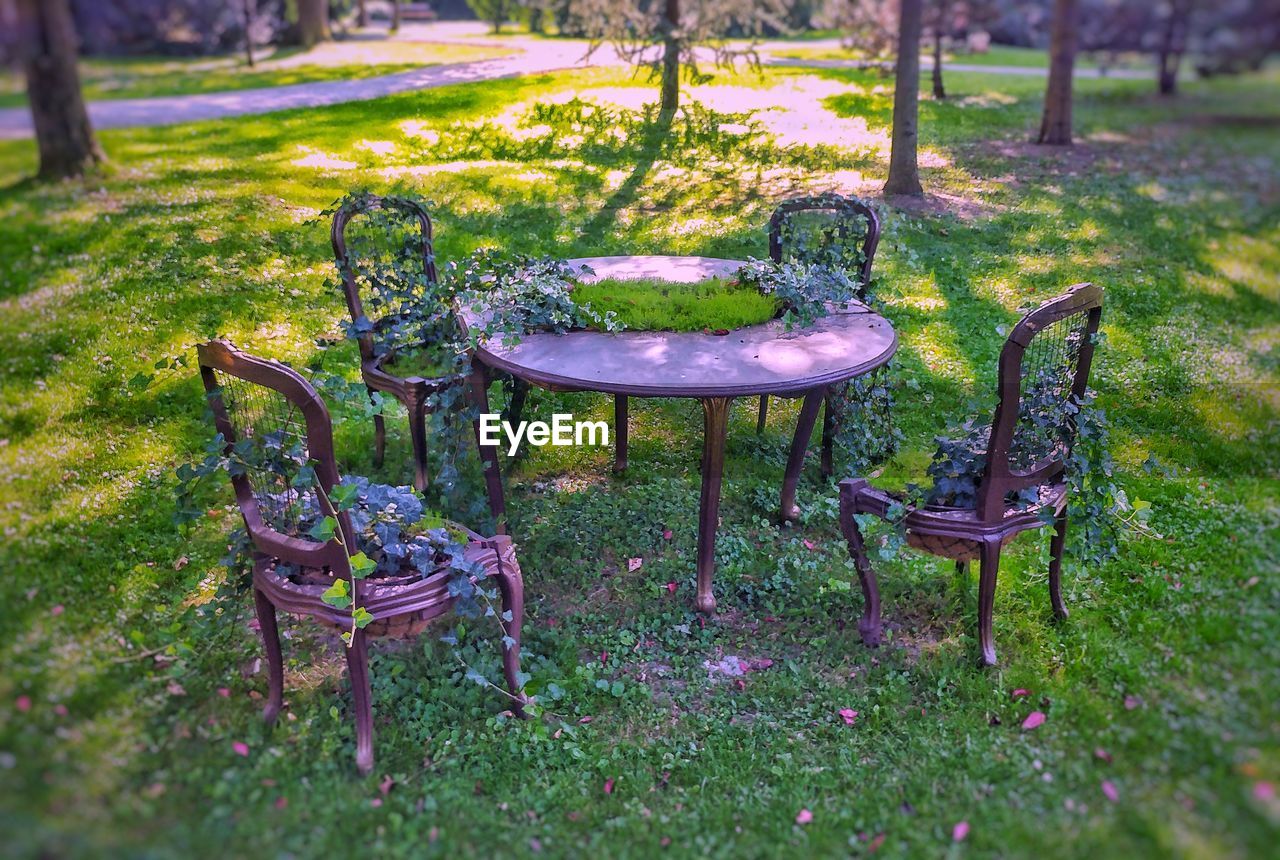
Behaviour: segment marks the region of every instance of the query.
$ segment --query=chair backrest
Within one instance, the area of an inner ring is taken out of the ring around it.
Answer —
[[[1085,395],[1103,303],[1103,289],[1083,282],[1023,317],[1010,334],[1001,353],[998,372],[998,404],[994,416],[984,472],[978,491],[978,515],[985,521],[997,521],[1004,516],[1007,494],[1060,480],[1075,437],[1074,403]]]
[[[797,198],[783,202],[774,210],[769,223],[770,258],[776,262],[792,259],[811,265],[823,265],[844,270],[857,278],[859,285],[859,298],[865,300],[875,253],[881,234],[880,218],[870,206],[854,197],[830,193],[811,197]]]
[[[214,340],[197,346],[200,371],[216,427],[227,443],[227,451],[239,453],[236,460],[247,464],[233,468],[231,477],[237,501],[256,551],[292,564],[328,568],[337,576],[350,577],[348,556],[356,551],[354,545],[346,547],[334,540],[322,544],[305,534],[303,520],[306,513],[327,512],[314,491],[296,480],[303,469],[314,469],[315,482],[327,495],[339,479],[334,454],[331,418],[313,387],[295,371],[279,363],[247,355],[223,340]],[[350,518],[345,512],[337,514],[344,536],[354,541]]]
[[[415,201],[402,197],[369,195],[357,196],[343,204],[333,216],[331,241],[347,304],[353,323],[365,316],[377,327],[382,319],[395,316],[402,311],[404,303],[422,299],[427,287],[438,283],[434,255],[432,221],[424,208]],[[362,359],[368,361],[375,357],[373,333],[365,332],[358,338]],[[415,267],[421,262],[420,282],[405,283],[400,276],[406,268]],[[363,235],[353,229],[366,219],[370,221],[368,233]]]

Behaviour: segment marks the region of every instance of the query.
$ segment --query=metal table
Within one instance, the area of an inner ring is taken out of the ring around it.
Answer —
[[[594,391],[616,395],[616,437],[621,464],[625,465],[627,396],[697,398],[704,410],[704,439],[697,561],[697,609],[709,614],[715,610],[712,581],[729,406],[734,397],[768,395],[804,398],[786,469],[781,496],[781,512],[786,519],[796,517],[795,492],[809,439],[828,387],[872,371],[888,362],[897,348],[897,337],[887,319],[858,304],[818,320],[809,327],[787,331],[779,320],[736,330],[726,335],[692,332],[617,332],[576,331],[561,335],[546,333],[525,334],[517,345],[507,346],[496,339],[480,344],[476,356],[481,363],[543,388],[561,391]],[[570,264],[591,266],[596,278],[655,278],[686,283],[735,273],[743,262],[706,257],[614,256],[575,259]],[[485,459],[496,464],[496,452],[490,451]]]

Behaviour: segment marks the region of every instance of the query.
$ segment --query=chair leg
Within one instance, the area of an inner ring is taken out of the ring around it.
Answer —
[[[261,590],[254,588],[255,607],[267,660],[268,680],[269,687],[267,701],[263,711],[263,716],[268,725],[274,724],[283,705],[283,665],[276,610],[274,606]]]
[[[373,416],[375,432],[375,447],[374,464],[375,468],[381,468],[384,462],[386,441],[386,432],[385,417],[380,413]],[[371,400],[374,392],[371,388],[369,392]]]
[[[364,630],[356,630],[353,635],[352,644],[346,649],[349,674],[352,686],[356,726],[356,761],[358,770],[363,774],[369,773],[373,766],[373,728],[370,683],[368,669],[367,638]]]
[[[1055,617],[1060,620],[1066,619],[1069,613],[1061,595],[1061,566],[1068,523],[1068,516],[1065,510],[1055,518],[1055,528],[1050,547],[1051,556],[1048,580],[1051,604]]]
[[[880,644],[882,635],[880,599],[876,574],[870,564],[864,540],[851,511],[842,511],[840,517],[842,529],[847,542],[850,554],[855,563],[864,597],[864,611],[858,626],[859,632],[865,645],[875,647]]]
[[[824,478],[830,478],[834,475],[833,454],[835,424],[832,410],[833,406],[830,396],[825,397],[822,430],[820,464],[820,475]]]
[[[511,708],[521,719],[526,717],[523,706],[528,701],[523,692],[519,677],[520,667],[519,663],[524,601],[522,576],[512,553],[502,561],[498,581],[502,599],[503,611],[502,627],[505,635],[511,642],[503,641],[503,668],[509,691],[515,698]],[[510,621],[504,620],[510,612]],[[504,550],[499,547],[500,558]],[[506,541],[506,548],[511,545]]]
[[[993,612],[1001,545],[999,539],[982,542],[980,554],[980,564],[978,621],[979,635],[983,665],[995,666],[997,661],[993,638]]]
[[[427,462],[426,417],[424,404],[411,401],[407,404],[409,416],[409,427],[412,444],[414,463],[414,477],[413,482],[415,489],[421,492],[425,492],[429,484],[429,478]]]
[[[514,426],[518,425],[521,420],[524,406],[529,389],[529,384],[522,379],[514,378],[511,397],[508,403],[506,413],[503,418]]]
[[[769,402],[769,395],[762,395],[760,398],[757,425],[756,430],[757,434],[762,433],[766,425],[767,421]]]
[[[626,470],[628,463],[628,395],[619,394],[614,397],[615,427],[615,461],[613,467],[614,473],[620,474]]]

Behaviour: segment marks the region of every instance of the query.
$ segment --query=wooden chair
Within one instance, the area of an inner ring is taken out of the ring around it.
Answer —
[[[880,219],[872,207],[857,198],[830,193],[811,197],[797,198],[783,202],[774,211],[768,224],[770,259],[778,263],[788,260],[843,269],[856,276],[859,287],[858,300],[865,301],[875,254],[882,230]],[[834,416],[830,397],[825,402],[822,432],[821,468],[824,478],[833,475]],[[757,432],[763,432],[768,417],[769,395],[762,395],[759,402]]]
[[[1091,284],[1079,284],[1024,317],[1010,333],[999,360],[997,404],[974,508],[927,505],[908,508],[903,523],[908,545],[956,561],[960,573],[975,558],[980,563],[978,628],[983,664],[996,664],[991,619],[1001,548],[1021,532],[1042,527],[1050,510],[1054,524],[1048,582],[1052,609],[1059,619],[1068,616],[1060,590],[1060,574],[1067,524],[1068,487],[1064,472],[1074,438],[1073,405],[1086,391],[1103,301],[1103,289]],[[866,605],[858,627],[865,645],[876,646],[882,636],[878,585],[855,515],[868,513],[885,519],[897,500],[860,478],[849,478],[840,483],[840,523],[859,574]],[[1045,390],[1056,407],[1047,424],[1043,411],[1032,416],[1026,408],[1031,385],[1039,386],[1037,397],[1043,405]],[[1012,501],[1014,493],[1034,501]]]
[[[417,202],[401,197],[366,195],[342,205],[333,217],[331,239],[346,301],[353,323],[358,326],[368,319],[367,329],[358,334],[362,378],[369,391],[389,394],[404,405],[407,411],[414,461],[414,487],[424,492],[429,484],[427,460],[426,417],[432,411],[431,396],[451,386],[470,385],[468,396],[474,406],[483,401],[483,411],[487,411],[487,394],[477,368],[468,378],[457,374],[430,378],[418,376],[402,377],[388,371],[385,366],[397,356],[394,351],[380,353],[374,335],[396,316],[402,296],[391,296],[367,282],[384,278],[386,273],[373,271],[350,252],[347,232],[357,217],[380,211],[394,212],[418,227],[415,235],[405,236],[404,247],[378,250],[408,257],[421,257],[423,283],[429,288],[438,284],[433,246],[432,223],[428,214]],[[490,507],[496,518],[501,518],[504,506],[495,454],[488,449],[480,449],[485,462]],[[386,437],[384,416],[374,415],[375,431],[375,464],[380,467],[384,459]],[[428,293],[416,297],[421,301],[441,301]],[[377,319],[367,316],[365,297]],[[405,346],[430,347],[436,344],[424,343]],[[446,313],[452,319],[452,308],[445,308]],[[368,296],[362,296],[362,280]]]
[[[299,468],[311,464],[320,488],[328,494],[339,481],[329,413],[311,385],[291,368],[242,353],[223,340],[215,340],[198,346],[200,370],[215,424],[230,453],[241,440],[258,439],[286,451],[301,445],[299,456],[272,460],[272,465],[236,470],[231,479],[242,516],[253,545],[253,583],[255,604],[267,658],[269,691],[263,717],[273,724],[283,704],[283,666],[276,614],[280,610],[313,617],[321,623],[342,631],[351,630],[351,613],[326,604],[320,596],[338,578],[349,580],[358,604],[374,616],[371,625],[355,631],[346,653],[353,691],[357,732],[357,766],[366,773],[373,765],[371,700],[367,661],[367,638],[416,635],[432,620],[449,611],[455,601],[448,588],[450,573],[446,566],[425,577],[412,568],[403,575],[352,580],[349,559],[356,551],[349,512],[338,513],[341,536],[322,543],[307,535],[303,512],[308,491],[294,486]],[[481,565],[499,587],[504,611],[511,612],[502,630],[515,643],[504,651],[503,666],[509,688],[519,696],[519,644],[523,619],[523,581],[510,539],[503,534],[489,539],[458,526],[468,537],[464,557]],[[522,699],[517,697],[513,708],[520,714]]]

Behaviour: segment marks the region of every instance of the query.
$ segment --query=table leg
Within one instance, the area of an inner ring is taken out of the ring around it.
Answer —
[[[483,463],[486,487],[490,509],[495,521],[497,533],[506,534],[505,509],[505,497],[499,465],[497,446],[482,444],[480,429],[480,416],[489,413],[489,404],[487,394],[488,378],[482,369],[477,368],[468,379],[467,384],[469,398],[476,415],[473,427],[476,438],[477,449]]]
[[[701,400],[704,413],[704,438],[697,560],[697,585],[696,608],[709,615],[715,612],[715,600],[712,589],[715,540],[718,527],[720,498],[724,463],[724,452],[729,408],[732,398],[705,398]]]
[[[615,437],[615,459],[613,471],[619,474],[626,470],[628,463],[628,396],[623,394],[616,394],[614,400],[615,419],[614,423]]]
[[[787,464],[782,487],[780,511],[781,519],[794,521],[798,519],[799,510],[795,502],[796,492],[807,448],[815,425],[817,414],[825,396],[825,389],[816,389],[805,394]]]

